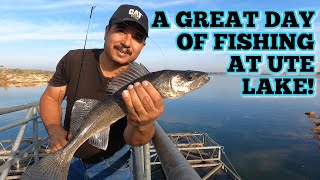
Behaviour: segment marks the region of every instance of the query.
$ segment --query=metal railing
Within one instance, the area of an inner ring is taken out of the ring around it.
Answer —
[[[137,147],[133,147],[133,179],[136,180],[151,180],[151,174],[150,155],[150,150],[149,143],[145,145]]]
[[[0,166],[0,174],[1,172],[0,180],[9,179],[19,179],[26,168],[19,165],[19,161],[27,159],[29,160],[27,166],[35,162],[39,161],[39,159],[47,155],[49,151],[43,153],[43,151],[39,152],[45,143],[48,150],[48,137],[43,138],[39,138],[38,133],[38,123],[42,123],[39,113],[39,102],[36,102],[23,105],[6,108],[0,108],[0,115],[6,114],[27,109],[25,118],[4,126],[0,128],[0,132],[2,132],[16,127],[21,126],[19,131],[13,144],[11,145],[10,152],[7,156],[0,156],[0,157],[6,161]],[[169,179],[201,179],[200,177],[187,160],[183,155],[183,150],[188,150],[184,147],[180,147],[179,144],[175,144],[162,129],[158,123],[155,123],[155,134],[152,140],[153,145],[159,158],[161,165],[166,177]],[[150,143],[139,147],[133,147],[133,162],[132,166],[133,170],[133,178],[136,180],[151,180],[151,172],[150,151]],[[29,122],[32,122],[33,130],[33,136],[28,147],[20,149],[21,142],[23,142],[23,137]],[[0,140],[0,145],[3,149],[4,147]],[[218,156],[220,160],[220,150]],[[16,164],[16,169],[11,169],[15,166]],[[226,165],[225,167],[232,172]],[[205,143],[205,139],[201,142]],[[211,172],[217,171],[215,170]]]
[[[21,126],[19,131],[10,150],[9,156],[5,158],[6,160],[4,164],[0,168],[1,175],[0,178],[2,180],[7,179],[7,177],[11,167],[20,160],[30,156],[29,152],[31,151],[33,160],[36,163],[39,159],[39,144],[46,140],[39,141],[38,132],[38,125],[39,111],[38,102],[34,102],[36,103],[31,103],[23,105],[6,108],[0,108],[0,115],[6,114],[22,110],[27,109],[26,115],[24,119],[15,122],[4,126],[0,128],[0,132],[8,130],[18,126]],[[30,146],[25,149],[21,151],[19,148],[26,130],[26,128],[29,122],[33,122],[33,135],[32,142],[33,142]],[[20,177],[19,176],[14,176],[10,178],[16,179]],[[19,150],[19,155],[18,153]]]
[[[197,173],[190,165],[185,158],[176,147],[166,134],[162,129],[158,123],[155,123],[154,128],[155,126],[155,135],[153,139],[153,142],[159,158],[162,166],[162,168],[166,176],[166,177],[170,177],[170,179],[182,179],[180,180],[189,179],[195,180],[197,179],[201,179],[199,175]]]

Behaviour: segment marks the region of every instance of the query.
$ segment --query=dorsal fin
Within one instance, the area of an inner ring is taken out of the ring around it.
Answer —
[[[121,88],[134,80],[143,76],[149,73],[149,72],[146,68],[146,67],[141,64],[134,62],[132,63],[130,63],[127,69],[119,75],[113,78],[109,83],[107,89],[108,92],[112,94]]]

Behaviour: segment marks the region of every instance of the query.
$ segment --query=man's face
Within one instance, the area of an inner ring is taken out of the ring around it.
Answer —
[[[110,27],[107,27],[105,34],[104,40],[105,40],[104,48],[107,58],[109,58],[113,61],[118,63],[124,65],[135,60],[137,58],[145,44],[145,36],[127,25],[123,23],[119,23],[121,24],[114,24]]]

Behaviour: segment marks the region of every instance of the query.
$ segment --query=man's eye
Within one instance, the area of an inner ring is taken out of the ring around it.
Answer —
[[[141,43],[142,41],[142,37],[137,35],[135,37],[134,35],[134,39],[138,42]]]
[[[122,33],[126,32],[123,30],[125,29],[117,29],[117,32]]]

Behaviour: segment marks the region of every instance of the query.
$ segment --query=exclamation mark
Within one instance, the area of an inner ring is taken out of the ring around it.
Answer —
[[[314,80],[315,79],[311,78],[306,79],[308,80],[309,90],[308,89],[308,94],[312,95],[313,93],[314,95]]]

